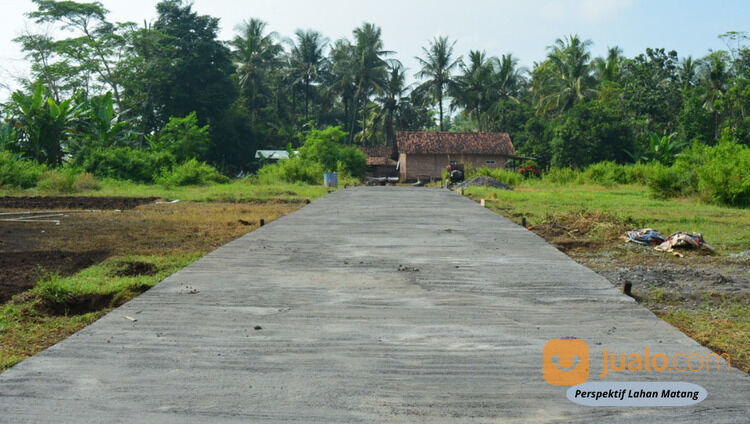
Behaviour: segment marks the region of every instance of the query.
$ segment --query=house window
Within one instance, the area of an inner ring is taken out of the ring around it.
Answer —
[[[486,160],[486,164],[489,165],[495,165],[495,160]]]

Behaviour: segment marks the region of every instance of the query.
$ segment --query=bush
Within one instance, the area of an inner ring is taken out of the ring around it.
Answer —
[[[29,188],[36,185],[42,173],[46,170],[46,166],[31,160],[20,159],[10,152],[6,151],[0,151],[0,187],[4,186],[8,187],[25,188]]]
[[[714,202],[735,206],[750,206],[750,148],[731,141],[723,141],[716,146],[705,149],[704,163],[698,170],[698,180],[699,190],[703,196]]]
[[[183,118],[174,117],[170,117],[168,122],[150,141],[151,146],[153,151],[162,151],[171,153],[175,158],[177,162],[181,162],[202,157],[208,152],[210,140],[209,126],[198,127],[197,113],[193,112]]]
[[[75,191],[74,184],[77,176],[74,173],[67,170],[51,170],[43,173],[40,177],[37,187],[40,191],[59,193],[71,193]]]
[[[100,190],[101,186],[100,184],[91,173],[85,172],[80,174],[76,175],[73,185],[75,191]]]
[[[580,176],[580,172],[569,168],[551,167],[550,169],[543,173],[542,180],[547,183],[562,185],[577,183]]]
[[[669,167],[662,165],[659,163],[652,167],[652,171],[647,180],[647,185],[652,195],[659,198],[665,198],[677,196],[686,193],[690,186],[685,179],[685,175],[675,166]]]
[[[288,159],[281,160],[278,163],[266,165],[258,171],[257,178],[259,183],[272,184],[282,182],[301,182],[309,184],[323,184],[324,167],[319,163],[303,159],[298,157]]]
[[[466,169],[466,179],[478,176],[486,176],[491,177],[510,186],[516,186],[521,183],[524,179],[522,175],[518,173],[499,168],[490,168],[486,166],[474,169],[470,168]]]
[[[175,163],[174,156],[167,152],[154,152],[135,149],[128,147],[114,147],[106,149],[98,148],[85,153],[81,164],[83,169],[100,178],[110,178],[140,182],[152,182],[155,176],[165,168],[172,168]]]
[[[167,187],[172,186],[201,185],[205,185],[213,183],[225,183],[229,182],[229,178],[223,175],[215,168],[205,163],[197,161],[196,159],[192,159],[184,163],[171,169],[167,168],[163,169],[160,175],[156,178],[156,182]]]
[[[355,177],[360,177],[364,176],[366,165],[366,157],[360,150],[354,147],[342,145],[347,134],[339,127],[329,127],[324,130],[318,130],[313,128],[307,136],[299,151],[300,158],[307,162],[317,162],[325,172],[330,172],[334,171],[345,172]]]

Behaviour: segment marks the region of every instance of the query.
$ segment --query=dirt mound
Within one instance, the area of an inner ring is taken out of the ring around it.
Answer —
[[[478,176],[467,180],[455,186],[456,189],[464,189],[470,187],[483,187],[498,188],[508,190],[513,190],[513,188],[502,182],[491,177],[485,176]]]
[[[0,303],[4,303],[14,295],[22,292],[34,286],[39,279],[50,273],[56,273],[64,276],[72,274],[82,269],[103,261],[110,253],[105,251],[71,252],[59,251],[33,251],[29,252],[0,252]]]
[[[25,197],[5,196],[0,198],[0,209],[118,209],[120,210],[131,209],[143,204],[153,203],[159,198],[153,197],[95,197],[73,196],[39,196]]]

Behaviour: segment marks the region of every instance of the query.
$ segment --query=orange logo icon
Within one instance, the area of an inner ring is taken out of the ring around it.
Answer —
[[[575,339],[552,339],[545,344],[543,352],[543,374],[545,379],[549,384],[556,385],[576,385],[584,383],[588,379],[589,373],[589,349],[587,344],[583,340]]]

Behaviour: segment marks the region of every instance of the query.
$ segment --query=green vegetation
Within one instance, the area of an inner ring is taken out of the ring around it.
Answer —
[[[664,235],[679,231],[693,231],[702,233],[710,244],[722,253],[746,250],[750,242],[750,210],[737,209],[704,203],[695,197],[675,199],[660,199],[651,197],[643,185],[621,185],[610,187],[586,184],[562,186],[541,181],[523,185],[512,191],[475,187],[467,189],[466,193],[475,199],[485,198],[489,207],[520,222],[520,217],[526,216],[530,225],[537,225],[567,213],[579,214],[583,213],[606,214],[619,229],[628,226],[632,229],[638,227],[658,228]]]

